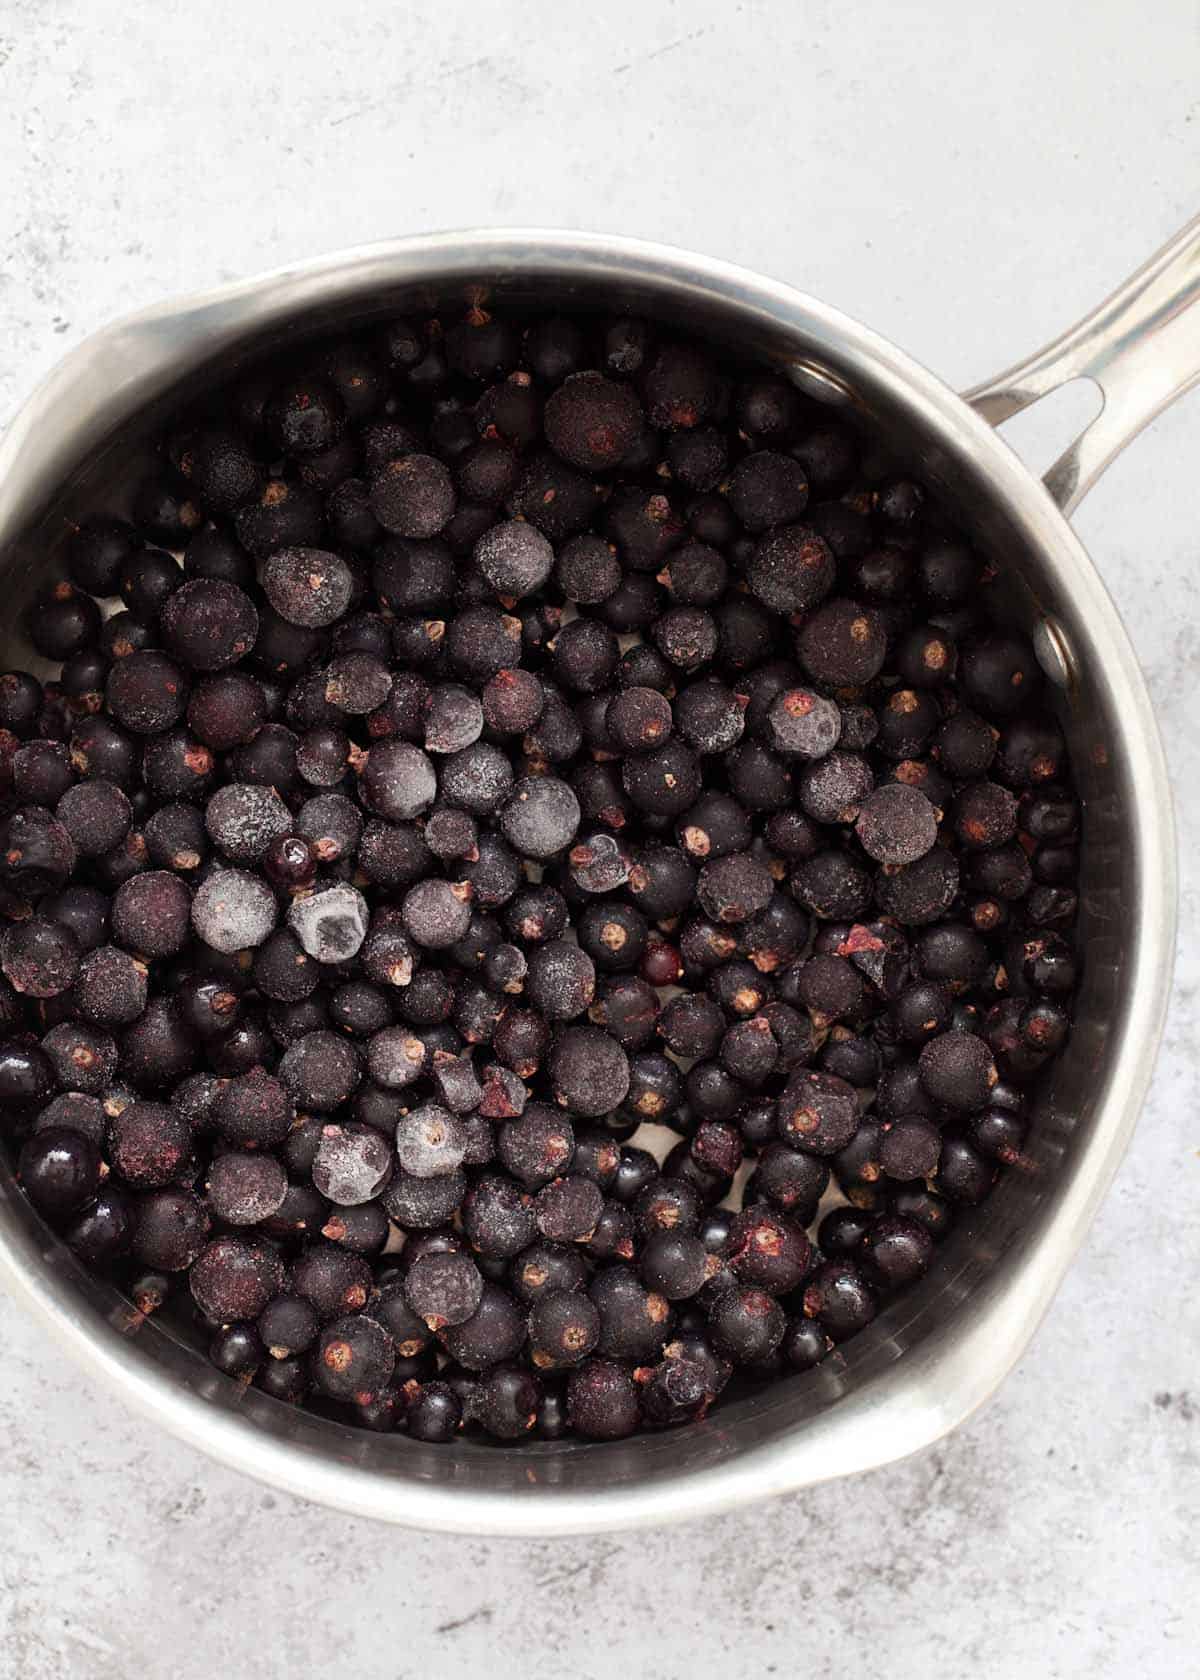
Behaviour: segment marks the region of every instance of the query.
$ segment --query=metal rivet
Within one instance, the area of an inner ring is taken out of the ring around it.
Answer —
[[[840,377],[821,365],[807,360],[797,360],[789,363],[786,370],[793,383],[807,395],[823,403],[834,405],[843,405],[857,401],[853,391]]]
[[[1034,628],[1032,638],[1035,655],[1044,673],[1051,683],[1064,690],[1071,690],[1077,682],[1077,666],[1068,641],[1059,623],[1051,617],[1043,617]]]

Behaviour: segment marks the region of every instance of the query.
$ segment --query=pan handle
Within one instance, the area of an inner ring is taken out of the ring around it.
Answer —
[[[1200,380],[1200,216],[1184,228],[1094,311],[1025,361],[965,393],[965,399],[988,421],[996,426],[1070,380],[1087,377],[1100,387],[1103,408],[1044,475],[1045,487],[1065,514],[1070,514],[1108,463],[1166,406]]]

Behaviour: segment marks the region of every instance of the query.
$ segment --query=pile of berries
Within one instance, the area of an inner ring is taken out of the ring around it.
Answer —
[[[58,675],[0,675],[0,1106],[19,1185],[84,1263],[207,1342],[218,1369],[275,1397],[421,1440],[610,1438],[700,1419],[716,1399],[817,1365],[925,1273],[958,1209],[983,1202],[1003,1168],[1024,1169],[1030,1083],[1067,1040],[1073,991],[1079,804],[1030,644],[991,616],[993,573],[917,481],[870,472],[862,438],[782,378],[635,319],[491,314],[477,302],[465,315],[316,344],[224,389],[172,431],[130,507],[81,521],[27,615],[31,647]]]

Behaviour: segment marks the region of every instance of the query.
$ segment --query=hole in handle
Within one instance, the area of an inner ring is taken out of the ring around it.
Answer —
[[[1090,377],[1081,375],[1052,390],[1003,422],[999,429],[1004,439],[1036,476],[1042,477],[1067,448],[1090,426],[1104,408],[1104,395],[1098,383]]]

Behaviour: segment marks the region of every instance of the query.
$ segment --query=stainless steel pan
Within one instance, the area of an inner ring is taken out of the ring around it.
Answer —
[[[465,1441],[451,1451],[347,1429],[240,1390],[154,1319],[141,1324],[112,1291],[89,1280],[10,1185],[0,1182],[0,1277],[86,1369],[178,1437],[263,1481],[349,1512],[435,1529],[533,1536],[685,1519],[885,1463],[933,1442],[981,1405],[1019,1358],[1061,1280],[1127,1145],[1147,1086],[1169,991],[1175,920],[1175,865],[1167,771],[1143,679],[1111,601],[1065,517],[1110,458],[1163,406],[1200,376],[1200,224],[1191,225],[1076,329],[1007,374],[962,398],[884,339],[809,296],[725,263],[631,240],[560,232],[471,232],[402,240],[337,254],[144,312],[98,333],[67,358],[37,390],[0,445],[0,573],[11,627],[35,577],[53,564],[70,516],[86,507],[118,508],[158,422],[174,405],[274,346],[338,326],[461,304],[474,285],[515,300],[622,307],[697,331],[780,368],[811,393],[854,410],[893,440],[900,459],[934,486],[1013,579],[1008,609],[1031,632],[1055,690],[1087,805],[1081,931],[1086,959],[1076,1032],[1041,1097],[1031,1144],[1036,1173],[1007,1176],[986,1206],[954,1232],[930,1276],[845,1348],[845,1363],[787,1381],[685,1429],[631,1442],[499,1450]],[[1039,484],[992,427],[1078,375],[1100,385],[1106,406]],[[15,631],[3,662],[27,663]]]

